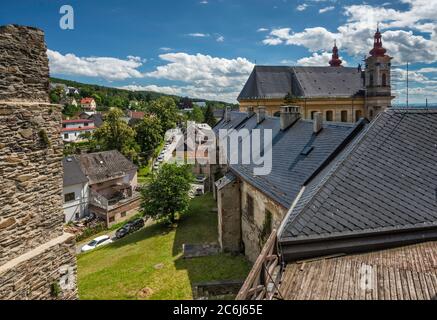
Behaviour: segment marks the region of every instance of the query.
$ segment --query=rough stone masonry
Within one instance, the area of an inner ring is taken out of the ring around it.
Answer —
[[[44,33],[38,29],[13,25],[0,26],[0,299],[77,299],[75,243],[73,236],[63,232],[62,187],[63,174],[62,163],[63,146],[60,133],[61,113],[60,106],[49,104],[49,70]]]

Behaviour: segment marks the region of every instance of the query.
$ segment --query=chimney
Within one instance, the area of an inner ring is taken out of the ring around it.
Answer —
[[[226,106],[225,109],[224,116],[224,120],[225,122],[229,122],[231,119],[231,111],[229,106]]]
[[[300,107],[298,106],[282,106],[280,116],[281,130],[284,131],[286,130],[299,120],[301,116],[300,111]]]
[[[248,116],[249,118],[253,116],[255,113],[254,108],[253,106],[249,106],[248,108],[247,106],[247,110]]]
[[[257,124],[259,124],[263,122],[265,120],[266,116],[266,108],[264,106],[260,106],[259,108],[258,106],[257,119]]]
[[[321,112],[317,112],[314,114],[313,125],[313,130],[315,134],[318,134],[323,128],[323,116]]]

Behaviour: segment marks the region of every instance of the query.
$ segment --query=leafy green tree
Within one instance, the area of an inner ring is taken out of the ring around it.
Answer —
[[[81,111],[81,107],[79,105],[77,106],[69,104],[65,105],[62,111],[62,114],[67,117],[73,117],[77,115]]]
[[[156,220],[165,219],[171,223],[176,222],[176,213],[183,214],[188,208],[190,199],[189,196],[189,192],[191,188],[191,184],[194,179],[189,165],[184,165],[180,166],[176,164],[164,164],[158,173],[152,177],[150,184],[143,188],[142,193],[143,200],[142,203],[142,209],[145,216],[150,217]]]
[[[120,109],[112,108],[108,113],[102,126],[96,130],[93,136],[99,146],[101,151],[118,150],[127,157],[136,162],[140,148],[136,142],[135,138],[137,133],[123,120],[122,121],[123,113]]]
[[[217,121],[214,115],[214,111],[211,105],[209,104],[205,110],[204,119],[205,123],[206,123],[212,127],[214,127],[215,126]]]
[[[147,107],[147,111],[157,116],[160,121],[162,128],[164,134],[167,130],[175,128],[178,120],[178,111],[175,100],[170,97],[162,97],[158,99],[151,102]]]
[[[189,120],[195,121],[195,122],[199,123],[203,123],[204,121],[204,115],[202,109],[198,106],[194,106],[192,111],[189,114]]]
[[[146,154],[153,154],[153,152],[159,145],[163,139],[162,131],[162,127],[159,119],[154,115],[146,115],[141,122],[136,125],[135,129],[137,133],[136,140],[141,149],[142,152]]]

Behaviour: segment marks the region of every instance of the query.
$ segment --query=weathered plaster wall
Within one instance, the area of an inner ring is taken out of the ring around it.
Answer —
[[[241,252],[241,223],[240,187],[239,181],[237,180],[230,183],[217,191],[218,217],[218,223],[219,243],[222,250],[228,252]]]
[[[255,262],[259,255],[264,245],[262,237],[262,234],[266,217],[266,211],[268,210],[272,215],[272,221],[271,230],[278,229],[288,210],[274,202],[259,191],[246,182],[241,182],[241,198],[242,216],[241,220],[242,234],[242,240],[244,244],[244,252],[250,261]],[[254,214],[253,218],[248,216],[247,203],[247,197],[248,193],[253,199]]]

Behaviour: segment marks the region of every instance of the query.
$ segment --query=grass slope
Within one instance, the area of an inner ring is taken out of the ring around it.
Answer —
[[[183,243],[197,244],[217,242],[217,214],[210,211],[215,207],[215,203],[210,194],[193,200],[188,214],[183,217],[176,229],[171,229],[161,224],[155,224],[112,245],[78,257],[78,281],[80,298],[85,300],[92,299],[150,299],[155,300],[178,299],[192,299],[192,283],[221,280],[235,280],[244,279],[250,270],[250,265],[244,257],[225,254],[220,254],[216,256],[185,260],[181,258],[182,248]],[[162,268],[156,268],[160,263]]]

